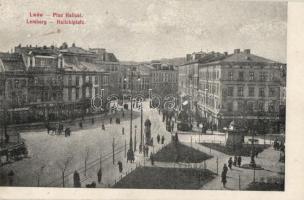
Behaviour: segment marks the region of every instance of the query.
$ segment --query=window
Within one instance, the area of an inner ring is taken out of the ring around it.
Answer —
[[[72,97],[72,88],[68,88],[68,100],[71,101]]]
[[[271,101],[271,103],[269,103],[268,108],[269,113],[270,112],[274,112],[274,105]]]
[[[243,96],[243,87],[238,87],[238,96],[241,97]]]
[[[229,80],[233,80],[233,72],[231,70],[228,75]]]
[[[249,112],[253,112],[254,103],[252,102],[248,102],[247,105],[247,111]]]
[[[93,89],[89,88],[89,97],[92,97],[92,90]]]
[[[79,99],[79,88],[76,88],[76,100]]]
[[[76,76],[76,86],[79,86],[79,76]]]
[[[17,80],[19,79],[15,80],[15,88],[20,88],[19,80]]]
[[[262,102],[258,102],[258,107],[259,111],[264,111],[264,103]]]
[[[237,104],[237,110],[243,112],[244,110],[244,103],[242,101],[238,101]]]
[[[275,88],[271,88],[273,87],[269,88],[269,97],[275,97]]]
[[[73,76],[69,75],[68,80],[68,85],[71,86],[72,84],[72,77]]]
[[[89,76],[89,83],[92,84],[92,76]]]
[[[227,103],[227,111],[232,111],[233,107],[233,106],[232,102],[228,102],[230,103]]]
[[[95,87],[95,96],[98,95],[98,87]]]
[[[254,81],[254,73],[255,72],[251,71],[249,73],[249,79],[250,81]]]
[[[266,81],[267,80],[267,76],[268,76],[267,72],[260,72],[260,81]]]
[[[244,80],[244,72],[243,71],[239,71],[239,80],[242,81]]]
[[[20,85],[21,83],[21,87],[26,87],[26,80],[22,79],[24,80],[21,80]]]
[[[228,87],[228,96],[233,96],[233,87]]]
[[[98,83],[98,78],[99,77],[95,76],[95,85],[99,84]]]
[[[255,88],[253,87],[249,87],[249,95],[247,96],[252,97],[256,96],[255,95],[254,92],[255,94]]]
[[[259,97],[265,97],[265,89],[263,88],[259,88]]]

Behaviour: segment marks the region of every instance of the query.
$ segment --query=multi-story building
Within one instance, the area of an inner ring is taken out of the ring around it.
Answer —
[[[121,78],[122,76],[121,65],[119,61],[114,54],[106,51],[106,49],[102,48],[91,48],[88,50],[96,55],[94,62],[100,69],[101,69],[107,72],[109,72],[109,84],[109,90],[111,94],[118,94],[120,93],[122,89],[122,85]]]
[[[23,62],[21,54],[11,53],[0,53],[0,106],[1,114],[0,123],[3,124],[21,123],[27,120],[28,115],[29,117],[28,96],[28,76],[26,72],[26,67]]]
[[[281,69],[284,64],[254,55],[247,49],[242,52],[237,48],[233,54],[208,53],[196,61],[184,65],[179,68],[180,87],[180,94],[188,95],[195,99],[197,112],[201,114],[202,117],[207,119],[208,123],[220,128],[228,127],[230,122],[237,119],[257,120],[263,118],[270,126],[273,122],[273,127],[277,124],[280,100]],[[196,79],[193,77],[199,77]]]
[[[175,66],[168,64],[162,64],[158,61],[152,61],[151,64],[152,68],[151,73],[151,86],[152,92],[159,95],[163,98],[167,95],[171,95],[175,96],[177,95],[178,83],[178,72],[175,67]]]
[[[91,102],[92,98],[98,96],[107,97],[109,93],[109,73],[104,70],[100,65],[95,63],[97,55],[94,52],[85,50],[73,44],[71,45],[73,46],[60,49],[59,51],[62,56],[63,68],[64,68],[63,95],[63,101],[65,105],[66,109],[65,118],[72,117],[72,118],[82,116],[94,112]]]
[[[23,47],[20,45],[15,48],[15,53],[2,53],[0,56],[1,76],[0,97],[1,105],[8,105],[4,107],[9,113],[7,123],[16,123],[42,121],[62,120],[64,119],[82,116],[96,112],[91,105],[91,101],[92,97],[100,95],[106,98],[109,92],[109,73],[97,64],[95,62],[98,56],[93,52],[75,46],[75,43],[69,48],[65,42],[60,48],[42,46],[44,47],[35,47],[29,46]]]

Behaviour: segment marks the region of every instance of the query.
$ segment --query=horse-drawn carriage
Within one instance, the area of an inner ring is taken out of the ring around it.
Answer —
[[[64,131],[65,138],[66,137],[71,135],[71,131],[70,128],[65,128],[64,130],[64,127],[62,123],[59,123],[52,126],[48,123],[46,126],[47,132],[48,134],[55,135],[59,135],[63,134]]]

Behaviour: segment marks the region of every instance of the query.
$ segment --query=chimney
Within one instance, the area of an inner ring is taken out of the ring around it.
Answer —
[[[250,49],[244,49],[244,53],[249,54],[250,54]]]
[[[72,43],[72,47],[75,47],[76,46],[75,43]]]
[[[236,54],[240,53],[240,49],[234,49],[234,54]]]
[[[228,54],[228,52],[224,52],[224,55],[227,56]]]

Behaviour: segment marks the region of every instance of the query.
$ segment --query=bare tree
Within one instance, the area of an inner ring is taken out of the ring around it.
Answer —
[[[65,187],[65,173],[71,163],[71,162],[73,158],[73,156],[67,156],[62,162],[58,162],[57,160],[57,165],[61,171],[62,175],[62,186]]]
[[[86,147],[85,152],[85,169],[84,174],[86,177],[87,166],[87,162],[89,158],[89,155],[90,151],[89,147]]]

